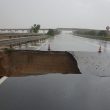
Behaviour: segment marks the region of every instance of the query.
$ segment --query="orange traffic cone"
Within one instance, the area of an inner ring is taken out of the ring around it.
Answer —
[[[50,51],[50,44],[48,44],[48,51]]]
[[[100,45],[98,52],[101,53],[102,52],[101,47]]]

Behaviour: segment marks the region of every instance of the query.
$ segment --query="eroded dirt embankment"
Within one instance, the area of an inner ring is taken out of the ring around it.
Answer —
[[[12,51],[1,51],[0,54],[0,76],[16,76],[33,75],[37,75],[51,73],[60,73],[67,74],[71,73],[76,74],[80,74],[80,70],[78,68],[77,62],[73,56],[67,52],[44,51],[27,51],[19,50],[15,51],[16,50]]]

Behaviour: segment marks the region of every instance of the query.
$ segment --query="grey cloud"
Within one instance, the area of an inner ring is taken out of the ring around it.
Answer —
[[[110,8],[109,3],[110,5],[110,0],[0,0],[0,15],[1,13],[0,20],[0,28],[8,28],[8,27],[12,28],[25,27],[23,28],[29,27],[35,23],[41,24],[42,27],[56,28],[57,27],[71,27],[88,28],[105,29],[106,25],[109,25],[110,17],[109,12]]]

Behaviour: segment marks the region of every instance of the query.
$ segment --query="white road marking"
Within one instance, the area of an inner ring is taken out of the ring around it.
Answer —
[[[1,78],[0,81],[0,86],[8,77],[5,76]]]

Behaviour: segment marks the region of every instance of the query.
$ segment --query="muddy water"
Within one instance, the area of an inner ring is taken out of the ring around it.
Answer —
[[[98,54],[96,53],[95,53],[97,57],[93,57],[95,55],[87,52],[97,52],[97,48],[99,47],[100,43],[98,45],[98,41],[94,41],[86,39],[74,37],[74,36],[67,34],[61,36],[57,36],[49,41],[40,49],[43,50],[47,50],[48,46],[48,42],[50,42],[51,48],[53,50],[63,50],[68,51],[66,50],[72,51],[76,50],[77,51],[85,51],[88,53],[82,52],[73,52],[73,53],[80,64],[80,69],[84,70],[83,71],[83,74],[78,75],[72,74],[67,75],[57,74],[53,74],[38,76],[20,77],[12,78],[14,77],[9,78],[3,83],[0,86],[0,109],[3,110],[55,110],[110,110],[110,78],[108,77],[99,77],[96,73],[92,73],[95,71],[89,70],[90,67],[94,68],[94,61],[97,61],[97,63],[102,65],[102,66],[103,68],[106,64],[106,62],[109,69],[109,43],[108,45],[107,43],[106,53],[108,53],[108,54],[100,56],[102,60],[99,60]],[[86,65],[88,65],[88,61],[92,61],[89,66]],[[102,70],[98,71],[101,75]],[[87,70],[86,74],[84,71],[86,71]],[[103,56],[105,56],[104,58],[103,60]],[[103,62],[104,65],[103,66],[102,63]],[[81,67],[83,64],[82,69]],[[80,44],[77,43],[80,42]],[[87,56],[90,55],[90,57]],[[106,67],[105,70],[107,69]],[[109,70],[107,71],[110,72]]]

